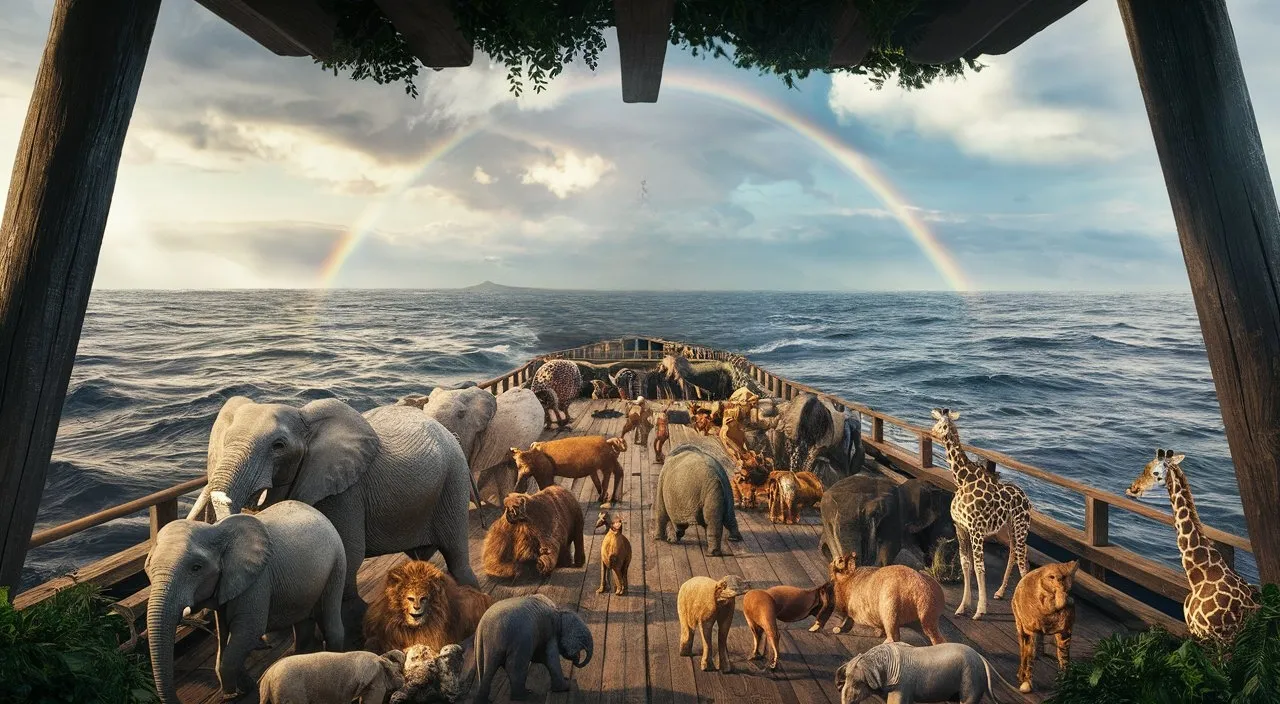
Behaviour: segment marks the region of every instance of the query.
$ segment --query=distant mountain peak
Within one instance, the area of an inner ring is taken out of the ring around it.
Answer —
[[[533,290],[526,287],[515,287],[499,284],[486,280],[481,283],[469,286],[462,289],[463,291],[482,292],[503,292],[510,291]]]

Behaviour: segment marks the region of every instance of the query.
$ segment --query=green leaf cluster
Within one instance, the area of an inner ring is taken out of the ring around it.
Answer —
[[[158,701],[152,681],[149,659],[145,655],[120,652],[119,646],[130,639],[130,629],[124,618],[110,609],[111,601],[101,596],[97,587],[91,584],[81,584],[62,590],[47,600],[18,612],[10,602],[7,588],[0,588],[0,704],[22,702],[26,704],[84,703],[119,704],[127,702],[147,703]]]
[[[983,67],[968,58],[940,65],[915,64],[907,60],[903,48],[910,38],[894,33],[921,0],[862,0],[857,7],[873,47],[858,67],[828,67],[833,44],[831,25],[840,3],[830,0],[675,0],[670,43],[697,56],[728,59],[738,68],[776,75],[789,87],[814,72],[863,74],[878,88],[891,81],[906,89],[919,89],[942,77],[958,77]],[[605,44],[604,33],[614,22],[613,0],[453,0],[453,11],[462,32],[478,50],[507,67],[510,92],[520,96],[527,80],[538,93],[569,64],[579,59],[594,71]],[[403,82],[407,94],[417,97],[416,78],[422,65],[374,0],[326,0],[337,15],[334,56],[321,63],[336,74],[346,70],[354,80],[371,79],[380,84]]]
[[[1269,584],[1262,589],[1262,607],[1247,619],[1230,646],[1213,646],[1182,639],[1158,629],[1134,635],[1112,636],[1099,642],[1091,658],[1073,661],[1059,676],[1053,695],[1046,700],[1047,704],[1092,704],[1097,701],[1117,704],[1280,704],[1280,586]]]

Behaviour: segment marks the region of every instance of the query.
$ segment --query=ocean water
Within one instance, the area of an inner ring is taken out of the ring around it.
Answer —
[[[963,439],[1094,486],[1121,494],[1159,446],[1187,454],[1184,465],[1205,522],[1243,536],[1246,528],[1200,331],[1189,294],[1134,295],[881,293],[694,293],[391,291],[94,292],[93,293],[36,528],[49,527],[202,475],[210,428],[224,399],[233,395],[297,404],[333,395],[362,411],[438,385],[495,377],[537,354],[627,334],[663,336],[743,353],[771,371],[924,426],[934,406],[957,408]],[[29,554],[22,579],[27,586],[137,543],[147,535],[146,514],[54,542]],[[1112,541],[1177,566],[1173,529],[1121,511],[1111,511]],[[1005,470],[1025,488],[1039,510],[1081,527],[1083,499]],[[1249,580],[1258,578],[1249,555],[1239,555],[1241,570]],[[1167,511],[1167,496],[1158,488],[1144,500]]]

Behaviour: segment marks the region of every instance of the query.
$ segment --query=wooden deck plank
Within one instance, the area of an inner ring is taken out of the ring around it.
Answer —
[[[728,641],[735,674],[705,673],[699,669],[700,637],[695,633],[696,657],[678,656],[680,630],[676,609],[678,588],[692,575],[740,574],[751,589],[787,583],[805,588],[826,581],[827,565],[817,546],[820,529],[817,509],[803,509],[799,525],[772,525],[764,511],[738,511],[743,543],[724,542],[729,553],[719,557],[706,556],[706,531],[692,526],[679,546],[656,540],[652,505],[661,466],[631,441],[622,458],[624,477],[622,501],[610,511],[622,518],[633,549],[629,595],[597,594],[601,534],[591,530],[600,511],[594,486],[588,478],[558,481],[580,499],[586,523],[584,568],[557,568],[549,578],[508,581],[489,578],[480,570],[485,527],[500,514],[497,508],[474,509],[470,516],[471,559],[483,590],[499,599],[540,592],[562,605],[575,605],[597,639],[592,663],[580,671],[563,662],[572,689],[565,693],[549,693],[546,669],[532,666],[528,683],[532,701],[550,704],[632,702],[687,703],[732,700],[802,704],[838,701],[832,672],[848,658],[880,641],[863,633],[832,635],[834,617],[822,634],[807,632],[812,619],[780,626],[781,663],[776,674],[750,662],[751,637],[741,613],[736,614]],[[941,627],[948,639],[969,643],[985,654],[1006,679],[1013,681],[1017,666],[1017,647],[1007,600],[989,600],[989,615],[981,621],[951,616],[961,593],[958,585],[944,585],[948,605]],[[197,633],[176,660],[180,696],[184,702],[217,702],[213,638]],[[623,418],[594,418],[591,411],[621,408],[619,402],[582,400],[573,403],[570,431],[545,431],[542,439],[588,434],[618,435]],[[1125,629],[1118,622],[1078,599],[1073,655],[1080,657],[1091,652],[1098,638]],[[401,554],[367,559],[359,572],[360,594],[368,601],[381,589],[386,572],[407,558]],[[1056,671],[1050,642],[1035,666],[1036,692],[1025,700],[1042,701]],[[690,442],[723,454],[716,436],[700,436],[688,426],[673,425],[668,450]],[[993,592],[1005,565],[1002,547],[988,550],[988,584]],[[257,672],[288,647],[287,643],[253,654]],[[509,682],[501,671],[494,680],[493,701],[509,702]],[[902,633],[909,643],[927,643],[917,628],[907,626]]]

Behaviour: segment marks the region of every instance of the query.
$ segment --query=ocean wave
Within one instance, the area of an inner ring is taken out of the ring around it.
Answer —
[[[201,472],[213,419],[231,395],[298,406],[318,398],[339,398],[361,411],[434,386],[495,377],[535,355],[626,334],[645,334],[741,351],[777,373],[923,425],[935,405],[961,409],[965,438],[1086,483],[1112,489],[1131,480],[1153,447],[1177,446],[1193,463],[1201,517],[1214,526],[1242,535],[1244,526],[1214,389],[1190,296],[976,294],[959,299],[948,294],[541,294],[477,297],[456,291],[93,292],[39,519],[49,526],[172,484]],[[102,556],[115,545],[146,537],[145,521],[127,523],[31,553],[23,581]],[[1117,512],[1113,534],[1176,568],[1178,556],[1165,531],[1134,525]],[[1056,519],[1079,522],[1083,503],[1028,484],[1034,502]]]

